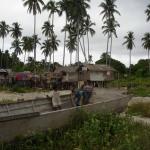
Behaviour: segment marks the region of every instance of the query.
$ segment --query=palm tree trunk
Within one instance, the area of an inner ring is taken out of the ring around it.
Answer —
[[[70,66],[72,63],[71,61],[72,57],[71,59],[72,55],[71,57],[71,51],[70,54]]]
[[[54,66],[54,61],[55,63],[54,58],[54,50],[53,53],[53,68]]]
[[[88,63],[89,61],[89,54],[90,56],[89,47],[89,36],[87,31],[87,35],[88,47]]]
[[[130,48],[130,52],[129,56],[130,54],[129,58],[130,56],[129,61],[129,78],[131,75],[131,50]]]
[[[81,43],[81,41],[79,41],[81,49],[85,59],[86,64],[87,62],[86,55]]]
[[[25,64],[26,56],[26,52],[25,50],[24,61],[24,66]]]
[[[52,16],[52,29],[53,33],[52,34],[52,38],[54,35],[53,36],[54,32],[54,13]],[[53,48],[53,70],[54,68],[54,46]]]
[[[112,47],[112,32],[110,38],[111,38],[110,49],[110,55],[109,62],[109,66],[111,66],[111,59]]]
[[[150,49],[148,49],[148,58],[149,70],[149,75],[150,73]]]
[[[48,67],[50,71],[51,63],[51,53],[50,51],[49,58],[49,67]]]
[[[36,31],[36,15],[34,15],[34,60],[36,63],[36,43],[35,39]]]
[[[106,56],[106,65],[108,65],[108,54],[109,42],[110,36],[108,32],[107,43]]]
[[[3,68],[3,65],[2,67],[3,64],[2,65],[3,62],[3,58],[4,46],[4,36],[3,39],[2,48],[1,61],[1,68]]]
[[[64,44],[63,59],[63,67],[65,63],[65,54],[66,42],[66,37],[67,33],[65,29],[65,31]],[[66,26],[67,24],[67,14],[66,16]]]
[[[78,61],[78,66],[79,64],[79,40],[80,42],[79,35],[79,20],[78,18],[77,25],[77,55],[78,59],[77,57]]]
[[[86,64],[88,60],[86,56],[86,52],[85,45],[84,36],[82,36],[83,47],[85,58],[85,60]]]

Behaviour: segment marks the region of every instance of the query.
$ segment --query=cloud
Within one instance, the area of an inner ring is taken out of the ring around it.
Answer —
[[[128,65],[128,52],[125,46],[121,46],[124,40],[124,36],[126,35],[128,31],[133,31],[135,34],[135,39],[136,37],[135,43],[136,47],[133,49],[132,56],[132,63],[136,63],[139,59],[143,58],[147,59],[147,52],[142,48],[141,43],[141,39],[145,32],[150,32],[149,29],[150,23],[146,23],[146,16],[144,12],[146,8],[150,1],[144,0],[117,0],[117,6],[122,16],[116,16],[117,19],[121,26],[117,31],[118,37],[117,39],[113,39],[113,44],[112,57],[119,60]],[[4,0],[0,6],[0,20],[5,20],[10,26],[14,22],[19,22],[24,30],[23,31],[23,36],[33,36],[33,15],[28,13],[27,12],[27,8],[23,7],[23,0]],[[96,32],[95,36],[92,38],[90,38],[90,52],[93,56],[93,60],[95,61],[99,59],[101,54],[106,51],[106,47],[107,37],[103,35],[101,27],[103,23],[102,23],[100,14],[101,8],[97,6],[103,1],[101,0],[91,0],[91,8],[89,11],[92,21],[96,23],[96,25],[94,28]],[[55,55],[56,61],[62,64],[63,48],[63,43],[64,33],[61,32],[62,27],[65,25],[65,18],[64,16],[60,18],[56,14],[55,19],[55,31],[61,41],[60,46],[57,51]],[[37,15],[37,32],[42,42],[46,39],[41,33],[41,28],[44,22],[48,17],[48,13],[43,11],[41,15]],[[9,49],[11,46],[12,38],[7,37],[5,41],[5,49]],[[45,58],[41,54],[40,47],[38,47],[37,52],[37,59],[39,60]],[[70,60],[69,59],[69,53],[67,52],[66,56],[67,58],[65,62],[68,64]],[[85,59],[80,51],[81,60]],[[0,48],[2,42],[0,38]],[[75,62],[75,53],[73,56]],[[48,0],[43,1],[46,3]],[[23,57],[21,55],[21,60]]]

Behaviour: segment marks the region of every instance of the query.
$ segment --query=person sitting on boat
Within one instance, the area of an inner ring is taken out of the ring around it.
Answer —
[[[76,106],[80,106],[81,101],[80,103],[82,96],[83,98],[83,86],[85,85],[82,86],[78,89],[75,91],[75,96],[74,97]]]
[[[91,82],[87,82],[83,88],[83,102],[84,104],[88,104],[90,100],[93,90],[93,86],[89,83]]]
[[[54,85],[53,89],[52,102],[53,109],[56,110],[61,109],[61,105],[62,105],[59,92],[56,85],[55,87]]]

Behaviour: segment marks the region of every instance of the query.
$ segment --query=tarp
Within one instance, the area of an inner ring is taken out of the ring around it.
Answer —
[[[28,80],[32,77],[30,76],[32,76],[30,72],[19,72],[21,73],[17,73],[15,77],[15,79],[18,81],[20,81],[23,80],[21,81]]]

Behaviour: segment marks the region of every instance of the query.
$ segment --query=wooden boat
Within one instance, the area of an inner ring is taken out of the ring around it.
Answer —
[[[101,112],[107,112],[122,111],[127,105],[131,97],[129,96],[123,96],[122,98],[114,99],[103,102],[99,102],[86,105],[78,107],[75,107],[73,103],[71,94],[60,96],[63,103],[62,108],[61,110],[56,111],[52,111],[51,98],[46,98],[30,100],[19,102],[7,104],[1,104],[0,107],[0,141],[8,141],[13,139],[17,136],[23,135],[27,135],[33,132],[41,130],[45,130],[49,128],[58,128],[64,125],[68,122],[71,115],[72,115],[81,108],[87,111],[94,112],[92,111]]]

